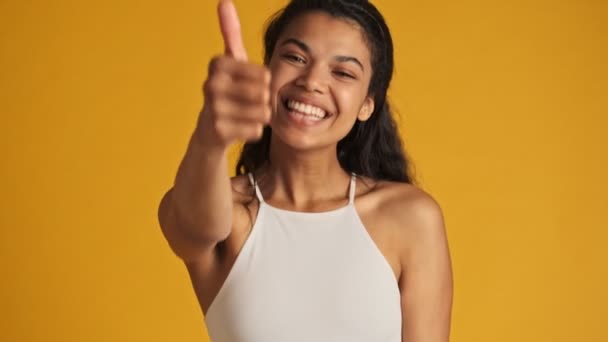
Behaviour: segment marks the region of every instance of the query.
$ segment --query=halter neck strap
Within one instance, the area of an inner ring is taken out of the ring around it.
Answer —
[[[356,178],[358,176],[354,173],[352,173],[349,189],[349,204],[353,204],[354,202],[356,191]]]
[[[254,178],[253,174],[249,172],[248,176],[251,184],[255,189],[256,196],[258,200],[260,203],[264,203],[264,199],[262,195],[258,185]]]

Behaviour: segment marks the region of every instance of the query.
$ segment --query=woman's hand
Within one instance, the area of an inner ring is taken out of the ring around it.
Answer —
[[[266,67],[248,62],[247,55],[242,40],[239,20],[234,4],[228,0],[222,0],[218,7],[218,14],[225,47],[225,53],[212,59],[209,64],[208,77],[204,84],[204,106],[199,116],[196,132],[199,141],[221,148],[227,148],[231,143],[241,140],[251,141],[259,139],[262,135],[264,126],[269,123],[271,114],[270,101],[270,72]]]

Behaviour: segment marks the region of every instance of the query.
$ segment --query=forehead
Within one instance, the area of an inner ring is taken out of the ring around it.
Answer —
[[[319,11],[314,11],[299,15],[290,22],[279,38],[279,45],[284,39],[295,38],[301,40],[309,46],[313,53],[323,53],[347,55],[351,55],[361,59],[365,63],[370,63],[370,52],[363,30],[356,22],[344,18],[334,17],[326,13]]]

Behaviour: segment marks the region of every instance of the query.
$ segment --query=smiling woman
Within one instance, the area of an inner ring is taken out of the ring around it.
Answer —
[[[444,342],[449,340],[452,293],[452,271],[442,212],[435,199],[414,185],[386,98],[393,72],[393,50],[390,32],[378,10],[368,1],[293,0],[272,18],[265,34],[265,66],[248,63],[234,6],[230,1],[220,1],[219,14],[226,52],[210,62],[209,77],[205,83],[205,104],[172,188],[162,199],[159,210],[160,225],[172,249],[186,264],[213,342],[265,341],[330,341]],[[233,142],[247,140],[237,167],[237,177],[228,178],[226,152]]]

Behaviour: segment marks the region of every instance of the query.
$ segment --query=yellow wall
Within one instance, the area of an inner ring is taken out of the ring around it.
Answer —
[[[0,2],[1,185],[0,246],[0,341],[206,341],[206,331],[184,268],[165,245],[156,221],[157,202],[172,181],[202,101],[200,88],[209,58],[222,50],[213,0],[175,2],[159,1],[28,1],[6,0]],[[604,134],[608,128],[607,1],[534,1],[385,1],[376,1],[392,27],[396,44],[397,72],[391,96],[399,111],[409,153],[413,156],[422,184],[444,207],[454,264],[455,286],[452,341],[608,341],[605,325],[608,316],[607,215],[608,140]],[[260,62],[262,22],[284,1],[239,1],[248,53]]]

